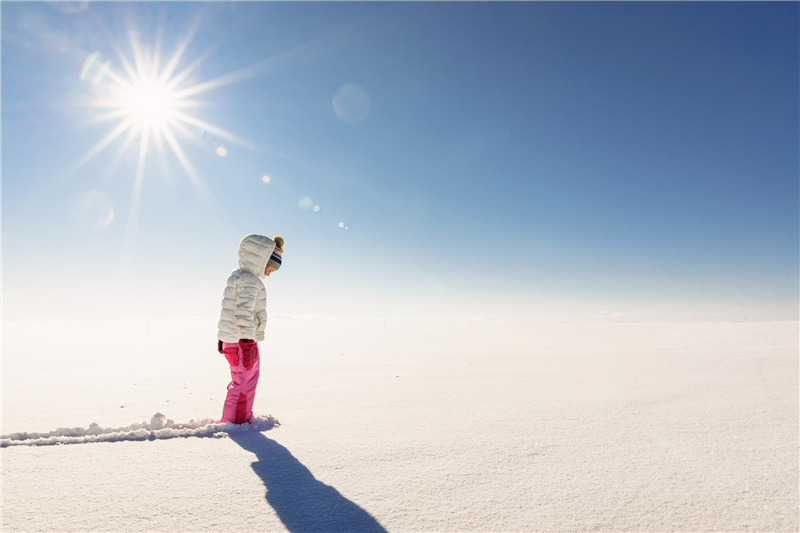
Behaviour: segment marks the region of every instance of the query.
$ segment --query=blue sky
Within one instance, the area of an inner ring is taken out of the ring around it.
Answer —
[[[261,3],[65,3],[2,3],[2,100],[3,314],[7,319],[42,316],[216,316],[226,275],[235,267],[237,242],[249,232],[285,236],[284,268],[266,282],[273,314],[385,317],[517,317],[544,320],[798,320],[800,48],[797,2],[553,3]],[[132,78],[124,63],[135,66],[137,48],[144,64],[162,74],[173,57],[171,101],[159,118],[141,119],[105,145],[101,141],[131,116],[114,90]],[[149,131],[147,149],[142,152],[142,131]],[[115,119],[101,120],[111,110],[121,110]]]

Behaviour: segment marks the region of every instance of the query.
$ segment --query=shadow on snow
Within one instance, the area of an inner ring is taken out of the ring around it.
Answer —
[[[368,532],[387,533],[378,521],[363,509],[340,494],[336,489],[321,482],[284,447],[259,432],[250,433],[230,434],[230,438],[244,449],[255,454],[258,460],[252,464],[252,468],[262,480],[267,490],[266,499],[275,511],[287,529],[294,533],[353,533]]]

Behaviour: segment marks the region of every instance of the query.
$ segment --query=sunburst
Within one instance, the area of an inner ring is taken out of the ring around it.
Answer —
[[[93,119],[100,123],[109,122],[114,124],[111,130],[89,149],[78,165],[83,165],[118,140],[123,139],[120,153],[138,142],[139,160],[137,166],[137,181],[141,179],[145,161],[153,144],[163,153],[164,142],[168,145],[200,193],[207,194],[201,178],[187,157],[178,139],[196,139],[196,131],[206,131],[220,138],[244,145],[248,144],[229,132],[194,116],[192,112],[204,104],[191,97],[221,85],[208,82],[188,83],[189,76],[198,68],[199,60],[179,71],[177,69],[183,58],[194,31],[189,32],[169,59],[162,64],[159,37],[151,51],[142,46],[134,31],[129,31],[130,48],[133,55],[132,62],[121,50],[117,50],[121,70],[112,69],[110,62],[99,62],[96,55],[90,56],[84,67],[84,72],[96,71],[93,77],[96,91],[89,105],[101,112]]]
[[[93,122],[110,124],[110,130],[93,145],[77,163],[76,170],[110,147],[118,146],[115,162],[124,154],[136,151],[135,179],[131,196],[123,256],[123,264],[128,262],[138,223],[139,207],[147,159],[154,154],[166,157],[168,147],[201,197],[219,214],[225,216],[182,146],[185,141],[200,142],[198,133],[207,132],[215,137],[254,149],[250,144],[227,131],[195,116],[197,110],[206,104],[195,97],[201,94],[258,73],[258,69],[251,69],[246,73],[234,72],[206,81],[192,81],[202,60],[196,60],[187,66],[183,66],[187,49],[197,28],[195,24],[168,58],[161,53],[161,34],[159,33],[152,48],[143,47],[134,30],[128,31],[131,58],[117,48],[118,67],[112,67],[111,61],[103,61],[97,52],[86,59],[81,75],[93,88],[88,105],[97,112],[93,118]]]
[[[197,74],[204,55],[187,64],[187,51],[200,23],[199,17],[169,56],[163,55],[161,49],[163,29],[157,31],[152,47],[144,47],[134,27],[128,29],[128,45],[124,50],[116,48],[116,64],[103,60],[99,53],[92,54],[85,63],[80,77],[93,87],[88,105],[96,112],[92,118],[93,122],[111,125],[108,132],[88,149],[77,162],[73,172],[112,146],[117,146],[117,151],[111,166],[115,167],[124,154],[136,154],[135,178],[131,196],[123,254],[123,264],[128,262],[138,223],[139,206],[147,161],[153,154],[165,158],[170,150],[197,191],[220,217],[225,218],[225,212],[218,204],[184,150],[182,143],[189,142],[202,143],[199,133],[204,132],[210,136],[243,146],[255,152],[274,151],[271,147],[255,146],[224,129],[197,117],[197,111],[208,103],[197,99],[199,95],[283,68],[327,50],[341,42],[345,35],[341,31],[331,33],[233,71],[202,81]],[[228,153],[224,147],[216,147],[214,153],[221,157]],[[279,155],[294,160],[284,153]]]

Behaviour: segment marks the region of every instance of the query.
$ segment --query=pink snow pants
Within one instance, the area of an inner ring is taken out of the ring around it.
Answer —
[[[252,416],[253,401],[260,373],[260,360],[257,342],[254,346],[255,356],[251,369],[246,369],[243,363],[241,350],[239,344],[223,342],[223,353],[230,364],[230,368],[232,380],[227,387],[227,394],[223,409],[222,422],[231,422],[237,424],[249,422]],[[237,362],[236,366],[231,362]]]

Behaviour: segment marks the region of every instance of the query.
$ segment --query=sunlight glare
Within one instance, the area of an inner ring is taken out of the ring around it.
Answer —
[[[169,119],[172,111],[171,102],[172,96],[168,90],[155,84],[145,84],[137,89],[132,96],[132,109],[142,126],[154,126],[162,124]]]
[[[122,255],[124,264],[129,264],[137,229],[144,179],[157,174],[146,171],[149,158],[156,156],[165,164],[165,158],[171,153],[201,197],[222,217],[226,218],[225,211],[208,188],[183,145],[184,140],[202,146],[204,138],[219,139],[256,151],[260,148],[218,126],[196,117],[195,110],[204,106],[207,102],[197,99],[198,95],[269,72],[277,65],[296,58],[305,48],[275,57],[269,57],[249,66],[206,80],[199,79],[198,73],[203,57],[186,64],[184,60],[188,48],[199,27],[201,18],[197,18],[185,36],[180,39],[171,55],[162,55],[163,26],[158,30],[150,47],[142,45],[139,31],[132,26],[128,30],[128,48],[115,47],[117,55],[114,64],[99,51],[88,54],[78,75],[88,91],[85,106],[93,110],[90,120],[96,123],[109,123],[109,130],[89,148],[66,174],[71,175],[114,144],[118,149],[112,163],[113,167],[124,159],[135,157],[135,175],[131,192]],[[229,147],[217,144],[212,153],[225,159],[229,153]],[[261,181],[269,184],[270,178],[265,175]],[[101,218],[103,224],[108,225],[111,219]]]
[[[91,54],[81,67],[80,78],[92,87],[89,106],[99,111],[93,119],[97,122],[111,122],[115,124],[105,136],[95,143],[78,163],[73,172],[118,140],[123,139],[120,152],[131,149],[138,140],[138,163],[143,166],[153,148],[163,157],[165,145],[169,147],[198,190],[205,195],[201,179],[181,148],[179,138],[198,143],[197,130],[243,146],[251,145],[229,132],[194,116],[191,111],[202,106],[204,102],[191,98],[198,94],[228,84],[227,79],[213,82],[195,80],[200,59],[179,70],[187,48],[195,32],[196,26],[183,39],[171,56],[161,56],[159,35],[152,49],[143,46],[138,39],[136,31],[129,30],[130,57],[121,50],[117,50],[119,64],[115,67],[98,52]],[[227,149],[219,146],[215,152],[223,158],[227,154]]]
[[[224,212],[181,145],[185,139],[200,144],[195,131],[207,132],[225,140],[245,146],[250,144],[223,129],[194,116],[191,111],[202,106],[203,102],[192,98],[198,94],[228,84],[226,76],[214,83],[196,80],[196,72],[200,64],[199,59],[184,67],[180,67],[188,46],[197,28],[196,24],[181,41],[171,56],[161,56],[161,35],[157,35],[152,48],[144,47],[138,39],[139,32],[129,29],[129,55],[117,48],[118,63],[114,65],[99,52],[91,53],[83,63],[79,76],[88,88],[88,106],[96,111],[92,121],[111,124],[109,131],[90,148],[69,173],[73,173],[116,142],[119,149],[113,163],[121,161],[123,153],[136,152],[135,176],[131,195],[122,254],[123,264],[129,263],[137,230],[143,184],[149,173],[145,172],[148,159],[154,155],[163,159],[170,151],[199,195],[218,213]],[[221,157],[227,156],[227,148],[220,146],[215,151]]]

